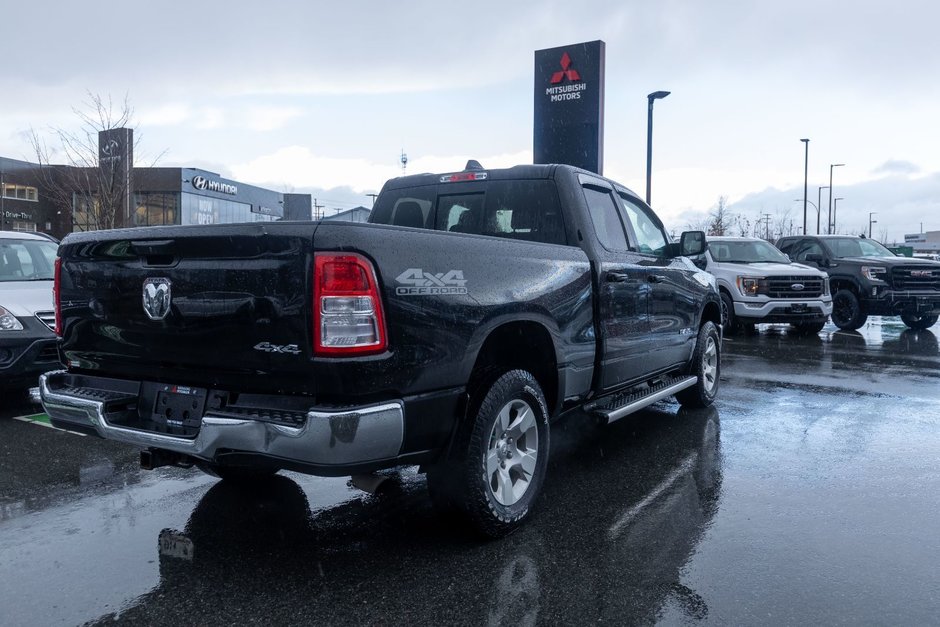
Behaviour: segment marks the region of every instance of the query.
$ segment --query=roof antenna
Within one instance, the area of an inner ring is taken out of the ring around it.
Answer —
[[[477,160],[469,159],[465,167],[465,171],[470,171],[477,170],[481,171],[485,169],[483,167]]]

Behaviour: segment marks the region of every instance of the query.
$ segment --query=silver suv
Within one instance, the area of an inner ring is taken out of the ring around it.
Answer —
[[[751,330],[756,323],[790,323],[800,332],[815,334],[823,328],[833,309],[827,274],[815,268],[793,262],[770,243],[757,238],[735,237],[708,237],[708,250],[704,253],[705,269],[716,277],[722,301],[723,321],[727,331]]]
[[[53,290],[54,269],[58,245],[47,237],[30,233],[0,231],[0,389],[25,388],[37,385],[39,375],[58,366],[58,357],[54,330],[55,320]]]

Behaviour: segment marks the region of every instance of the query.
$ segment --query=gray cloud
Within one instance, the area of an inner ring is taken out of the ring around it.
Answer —
[[[920,171],[920,167],[911,162],[902,160],[889,160],[884,163],[871,172],[876,175],[881,174],[915,174]]]

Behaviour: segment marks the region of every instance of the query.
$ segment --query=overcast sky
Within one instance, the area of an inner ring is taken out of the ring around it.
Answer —
[[[329,208],[371,204],[366,195],[400,172],[399,154],[407,152],[409,172],[460,170],[470,156],[489,168],[532,161],[533,51],[597,38],[607,42],[605,174],[642,193],[645,189],[646,94],[662,89],[673,93],[655,107],[653,205],[670,227],[679,230],[700,219],[723,194],[734,210],[755,221],[760,213],[790,214],[802,225],[804,148],[799,138],[809,137],[809,200],[817,202],[817,186],[829,184],[829,163],[846,163],[834,172],[840,229],[859,231],[876,210],[875,235],[886,228],[890,240],[924,229],[940,231],[940,35],[940,4],[925,1],[787,2],[652,1],[512,2],[224,2],[97,0],[90,2],[9,2],[2,12],[3,105],[0,109],[0,156],[32,158],[25,131],[77,123],[70,107],[82,105],[87,91],[133,102],[141,142],[137,158],[164,153],[158,165],[199,166],[242,181],[289,191],[310,191]],[[823,226],[828,208],[827,190],[822,190]]]

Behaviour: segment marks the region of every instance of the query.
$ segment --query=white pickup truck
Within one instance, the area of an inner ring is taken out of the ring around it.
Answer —
[[[722,302],[723,324],[729,333],[745,330],[751,331],[756,323],[789,323],[800,333],[815,334],[821,330],[832,311],[832,298],[827,274],[813,267],[795,263],[771,244],[758,238],[736,237],[709,237],[707,250],[698,261],[699,265],[704,261],[704,269],[716,277]]]

